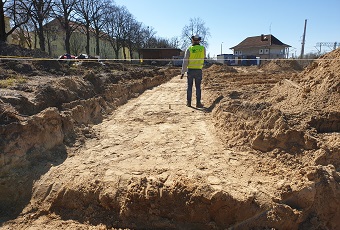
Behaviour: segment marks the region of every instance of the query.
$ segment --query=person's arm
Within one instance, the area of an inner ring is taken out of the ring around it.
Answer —
[[[188,62],[190,54],[190,53],[189,49],[187,49],[184,56],[183,61],[181,73],[182,75],[186,74],[184,73],[187,72]]]

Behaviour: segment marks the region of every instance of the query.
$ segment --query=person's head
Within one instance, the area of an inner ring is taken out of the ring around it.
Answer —
[[[199,44],[201,40],[201,37],[199,35],[195,35],[191,37],[192,44]]]

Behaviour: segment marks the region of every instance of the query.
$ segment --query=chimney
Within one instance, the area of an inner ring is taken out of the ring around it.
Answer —
[[[264,41],[264,34],[261,34],[261,41]]]

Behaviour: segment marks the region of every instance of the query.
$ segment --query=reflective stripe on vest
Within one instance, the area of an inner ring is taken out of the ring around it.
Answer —
[[[190,54],[188,66],[188,69],[201,69],[203,68],[204,60],[204,46],[199,45],[196,45],[189,47]]]

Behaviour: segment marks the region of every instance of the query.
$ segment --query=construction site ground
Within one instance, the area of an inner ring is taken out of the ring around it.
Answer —
[[[269,61],[260,66],[236,67],[214,64],[203,69],[203,109],[199,109],[186,106],[186,79],[180,79],[180,67],[156,67],[117,63],[101,64],[90,62],[66,66],[57,62],[28,62],[2,60],[0,67],[2,71],[1,80],[9,79],[14,73],[21,76],[26,80],[1,88],[0,99],[1,106],[0,147],[1,160],[0,181],[0,229],[227,229],[337,229],[340,224],[340,49],[324,56],[302,69],[296,61]]]

